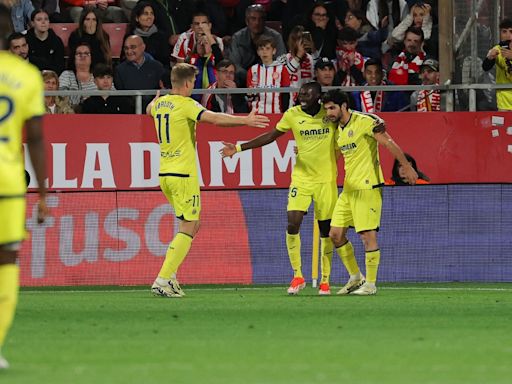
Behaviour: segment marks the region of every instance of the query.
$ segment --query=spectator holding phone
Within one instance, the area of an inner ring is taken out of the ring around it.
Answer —
[[[483,62],[482,67],[485,71],[489,71],[496,63],[496,84],[507,84],[512,83],[512,19],[503,19],[499,25],[500,33],[500,43],[491,49],[489,51],[486,58]],[[501,111],[508,111],[512,110],[512,89],[504,89],[496,91],[498,109]]]

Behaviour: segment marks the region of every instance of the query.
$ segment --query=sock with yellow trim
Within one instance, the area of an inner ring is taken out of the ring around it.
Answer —
[[[375,284],[377,277],[377,273],[380,260],[380,249],[372,251],[368,251],[365,253],[366,275],[366,280],[367,282]]]
[[[286,233],[286,242],[290,263],[294,272],[294,277],[303,277],[301,269],[301,243],[300,234],[292,234]]]
[[[338,254],[340,257],[351,278],[355,278],[360,276],[360,270],[356,261],[353,247],[350,241],[346,241],[348,242],[336,249]]]
[[[5,264],[0,266],[0,348],[1,348],[14,317],[18,297],[19,281],[19,267],[14,264]]]
[[[332,261],[333,253],[333,245],[332,240],[328,237],[324,237],[326,238],[321,237],[320,240],[321,264],[321,283],[329,283],[329,277],[330,279]]]
[[[175,237],[170,244],[168,248],[166,253],[166,257],[159,273],[158,277],[168,280],[176,273],[179,267],[188,253],[190,249],[192,242],[193,238],[189,235],[181,232],[178,232]]]

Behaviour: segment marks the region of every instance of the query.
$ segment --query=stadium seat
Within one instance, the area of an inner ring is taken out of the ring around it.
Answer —
[[[123,45],[123,41],[128,27],[128,23],[104,23],[103,28],[109,35],[112,54],[112,58],[120,58]]]
[[[51,23],[50,26],[56,34],[56,35],[60,37],[64,45],[65,49],[65,56],[68,57],[69,55],[69,50],[68,43],[70,35],[76,28],[77,30],[78,24],[76,23]]]
[[[271,28],[275,30],[281,34],[282,34],[282,25],[280,21],[266,21],[265,24],[266,27]]]

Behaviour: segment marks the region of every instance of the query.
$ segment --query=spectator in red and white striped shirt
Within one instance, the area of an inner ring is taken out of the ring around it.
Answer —
[[[270,37],[263,35],[256,42],[257,52],[262,64],[256,64],[251,67],[247,74],[247,88],[269,88],[290,87],[290,77],[285,65],[274,62],[273,58],[276,52],[276,42]],[[258,113],[282,113],[288,109],[290,93],[266,92],[261,92],[252,96],[252,108],[257,110]]]
[[[221,51],[221,53],[224,49],[222,39],[213,35],[211,32],[212,25],[207,14],[205,12],[199,11],[194,14],[192,20],[191,29],[179,35],[178,41],[176,43],[173,50],[172,57],[179,63],[185,62],[186,59],[194,50],[200,37],[204,34],[211,45],[217,44]]]

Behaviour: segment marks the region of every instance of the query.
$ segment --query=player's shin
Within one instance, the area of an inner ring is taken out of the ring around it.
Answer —
[[[360,277],[360,270],[356,261],[353,247],[350,241],[348,241],[343,245],[336,249],[339,256],[345,267],[350,275],[351,279],[358,278]]]
[[[328,237],[320,237],[321,265],[321,273],[322,277],[321,279],[321,283],[329,283],[329,277],[330,279],[332,261],[333,253],[333,245],[332,240]]]
[[[165,259],[160,271],[158,277],[163,279],[168,280],[176,273],[179,267],[188,253],[190,249],[192,242],[193,238],[189,235],[181,232],[179,232],[172,241],[169,246],[167,250]]]
[[[18,298],[19,280],[19,269],[17,265],[13,264],[0,265],[0,348],[2,347],[8,330],[12,322],[14,315]]]
[[[377,277],[378,268],[380,260],[380,250],[378,249],[373,251],[368,251],[365,253],[366,273],[366,281],[369,283],[375,284]]]
[[[286,233],[286,242],[290,263],[294,272],[294,277],[303,277],[301,267],[301,243],[300,234],[292,234]]]

